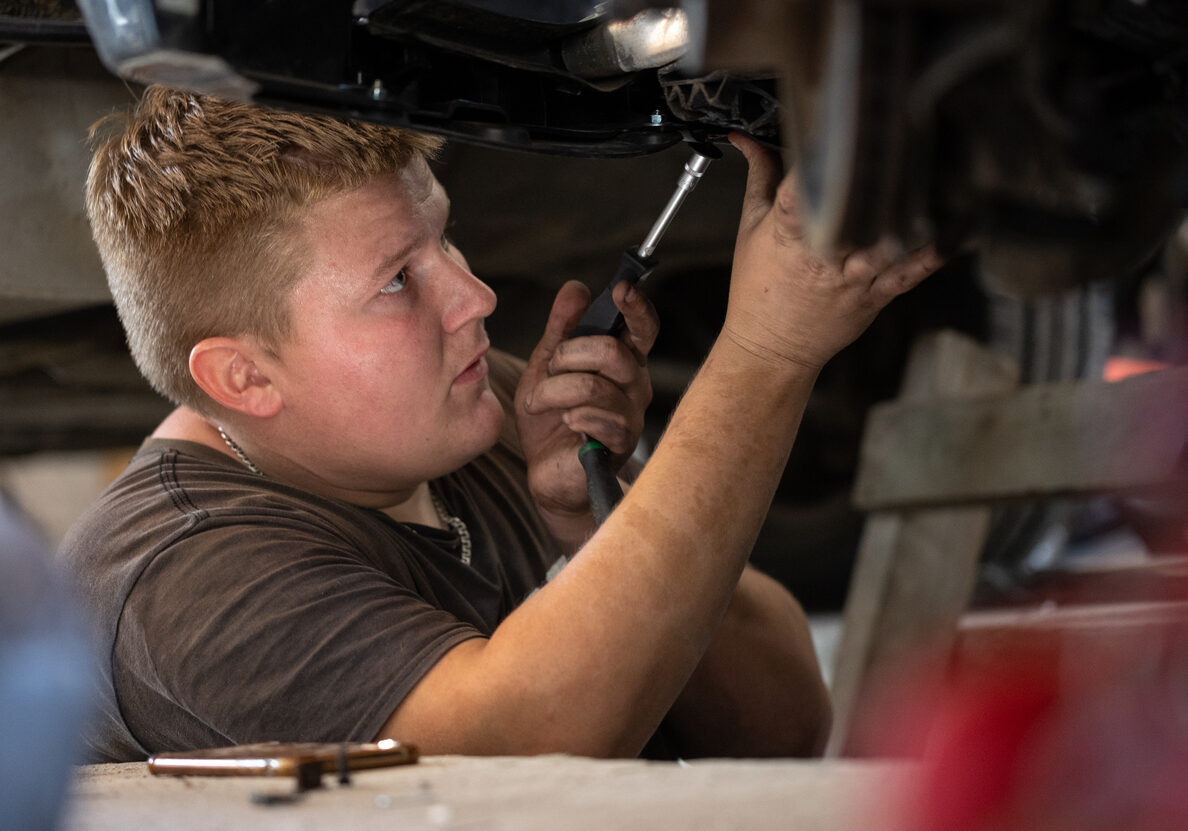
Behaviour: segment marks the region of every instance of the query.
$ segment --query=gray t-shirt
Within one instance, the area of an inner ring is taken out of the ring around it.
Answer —
[[[123,473],[76,524],[61,550],[91,608],[100,648],[100,714],[88,737],[94,761],[135,761],[150,753],[263,741],[371,741],[400,701],[446,651],[467,639],[486,635],[543,581],[562,553],[538,515],[527,488],[525,465],[509,429],[497,446],[465,467],[430,484],[450,512],[465,520],[473,542],[472,563],[463,565],[454,533],[395,521],[380,512],[321,497],[251,473],[236,460],[205,446],[183,441],[147,440]],[[513,360],[492,353],[491,385],[506,403],[515,386]]]

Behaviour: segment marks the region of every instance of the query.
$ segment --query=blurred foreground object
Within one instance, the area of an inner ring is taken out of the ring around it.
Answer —
[[[884,689],[888,696],[868,714],[864,749],[882,755],[911,749],[927,734],[921,785],[903,802],[902,827],[916,831],[1073,831],[1117,830],[1136,831],[1178,831],[1188,826],[1188,619],[1104,639],[1060,660],[1026,645],[1024,636],[992,665],[956,674],[939,687],[921,688],[905,677]]]
[[[986,534],[990,505],[1027,502],[1061,494],[1159,494],[1183,506],[1183,449],[1188,443],[1188,369],[1164,369],[1115,382],[1083,381],[1012,389],[1011,369],[982,347],[950,332],[919,341],[899,399],[876,408],[868,421],[855,500],[871,512],[849,603],[833,688],[836,720],[830,750],[848,755],[912,757],[925,761],[918,789],[883,797],[905,831],[1097,831],[1169,831],[1188,827],[1188,559],[1181,556],[1148,557],[1141,547],[1033,581],[1020,606],[970,609],[978,534]]]
[[[1080,646],[1099,647],[1094,638],[1137,637],[1148,628],[1188,619],[1188,587],[1175,571],[1118,574],[1104,585],[1087,582],[1062,588],[1059,598],[1036,595],[1029,610],[1004,613],[992,623],[967,613],[976,585],[978,557],[990,530],[991,506],[1037,504],[1058,497],[1160,495],[1183,503],[1184,449],[1188,444],[1188,368],[1165,369],[1113,383],[1095,380],[1013,387],[1017,372],[1003,357],[956,333],[943,331],[917,341],[899,399],[875,407],[867,420],[854,498],[856,505],[869,513],[847,603],[833,686],[834,724],[827,754],[863,754],[853,738],[870,712],[865,702],[876,687],[911,662],[916,685],[948,676],[955,658],[973,655],[992,667],[998,654],[1011,659],[1015,633],[1024,633],[1031,647],[1043,639],[1053,661],[1079,654]],[[1130,594],[1110,596],[1126,584]]]
[[[27,831],[47,831],[56,827],[72,764],[82,761],[79,734],[84,723],[91,684],[91,659],[80,618],[52,567],[44,544],[0,494],[0,727],[0,828]]]

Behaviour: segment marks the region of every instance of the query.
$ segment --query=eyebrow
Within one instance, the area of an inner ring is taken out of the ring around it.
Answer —
[[[384,258],[373,272],[373,281],[378,281],[407,258],[412,250],[419,242],[418,238],[409,241],[394,253]],[[445,196],[445,226],[448,227],[451,215],[452,203],[448,196]]]
[[[407,258],[411,251],[416,246],[416,240],[407,243],[391,255],[385,257],[373,272],[373,280],[378,281]]]

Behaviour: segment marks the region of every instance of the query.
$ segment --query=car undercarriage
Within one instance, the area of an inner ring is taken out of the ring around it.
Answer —
[[[134,373],[80,209],[87,125],[107,111],[130,103],[139,84],[155,82],[438,133],[452,139],[436,170],[458,206],[456,240],[502,300],[489,326],[496,340],[523,355],[559,283],[574,277],[596,287],[608,280],[619,252],[642,236],[683,163],[685,141],[718,141],[739,130],[778,150],[796,171],[812,239],[822,250],[849,250],[891,237],[907,248],[937,239],[951,264],[919,291],[895,304],[862,339],[833,362],[821,379],[759,551],[789,584],[808,583],[823,606],[839,602],[861,520],[847,503],[865,411],[894,394],[910,342],[924,328],[963,329],[1020,361],[1025,382],[1100,376],[1107,357],[1129,342],[1170,363],[1182,358],[1183,259],[1176,236],[1188,195],[1188,9],[1173,0],[980,0],[845,0],[774,3],[689,0],[681,3],[503,0],[373,0],[271,3],[254,0],[83,0],[79,2],[0,2],[0,175],[5,183],[0,212],[7,254],[0,263],[0,450],[7,454],[135,444],[168,409]],[[720,323],[744,168],[736,154],[712,169],[657,253],[663,264],[648,287],[665,323],[652,363],[657,393],[646,438],[653,442]],[[1018,565],[1053,521],[1048,508],[1004,518],[990,557]],[[1159,335],[1143,322],[1142,299],[1155,290],[1167,298]],[[813,551],[843,551],[823,567]]]

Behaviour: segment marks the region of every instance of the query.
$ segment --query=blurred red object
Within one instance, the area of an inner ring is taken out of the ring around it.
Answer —
[[[1164,362],[1150,359],[1142,359],[1116,355],[1108,358],[1103,369],[1103,380],[1110,382],[1119,381],[1140,374],[1171,368],[1172,365]]]
[[[992,672],[983,669],[946,682],[942,689],[910,691],[908,683],[894,697],[901,705],[882,710],[881,723],[894,725],[869,745],[893,754],[896,737],[927,734],[919,791],[908,803],[903,827],[923,831],[1122,831],[1183,831],[1188,828],[1188,626],[1180,623],[1155,636],[1120,638],[1060,662],[1021,651]]]

